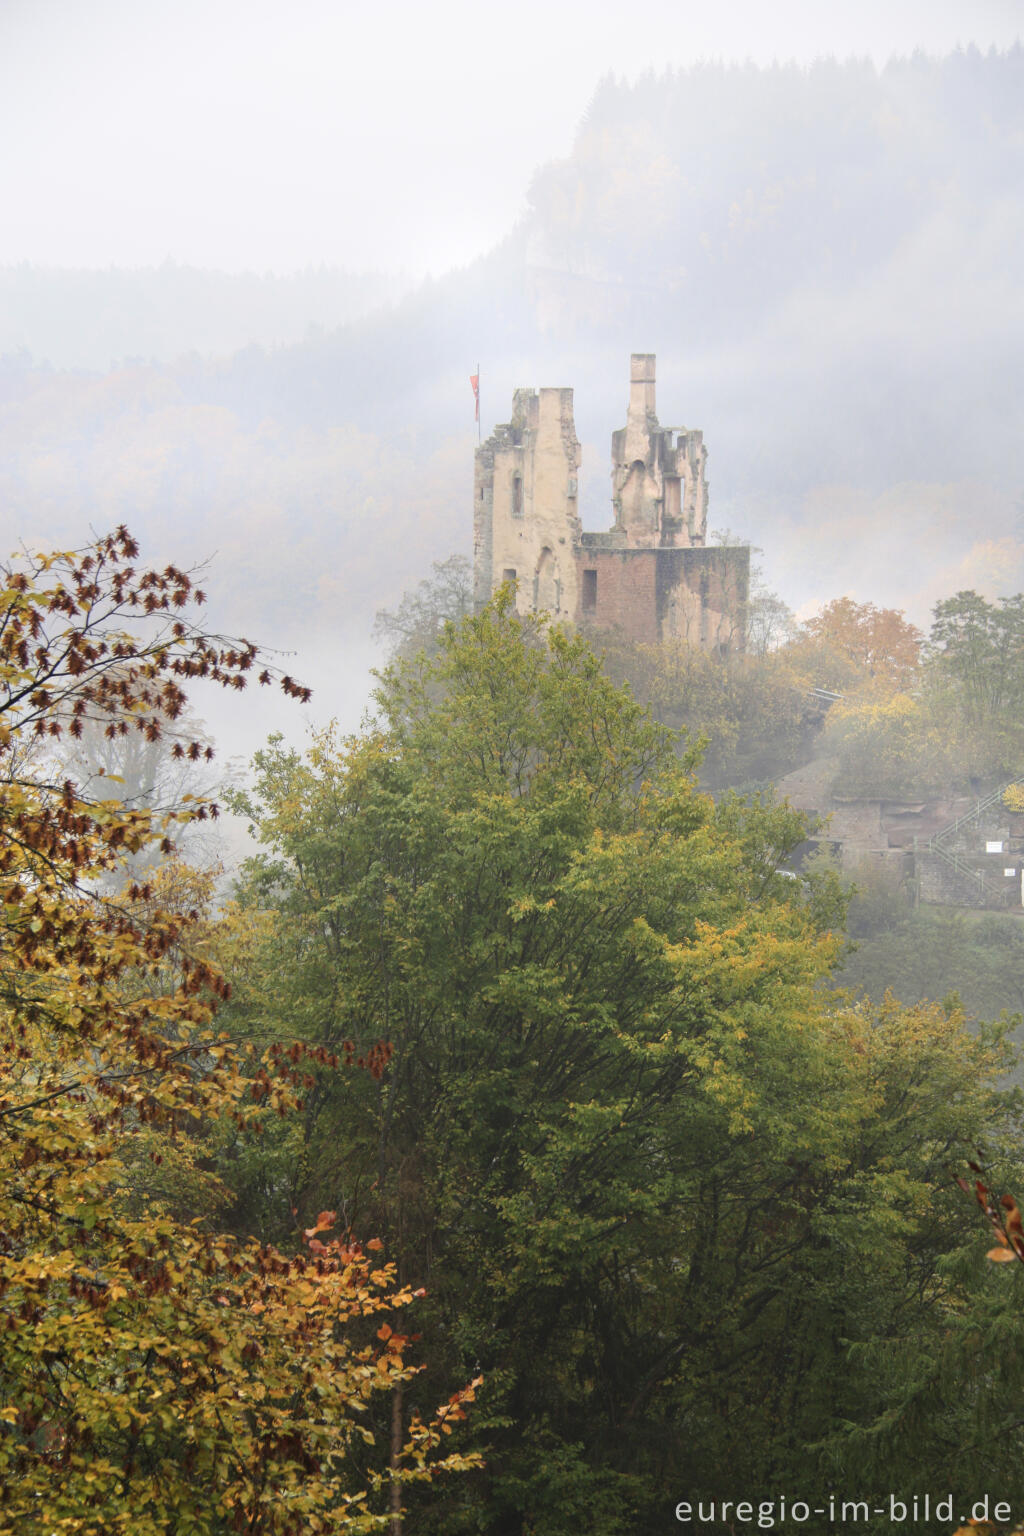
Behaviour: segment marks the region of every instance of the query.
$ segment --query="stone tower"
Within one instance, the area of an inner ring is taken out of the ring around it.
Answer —
[[[612,498],[616,524],[632,547],[702,547],[706,541],[708,491],[705,476],[707,454],[700,431],[660,427],[656,412],[654,354],[632,354],[630,369],[630,388],[626,427],[612,434]]]
[[[517,582],[517,605],[521,613],[543,608],[554,618],[573,619],[578,599],[574,552],[582,535],[578,511],[578,478],[581,456],[573,418],[573,390],[562,388],[543,388],[538,391],[519,389],[514,393],[511,423],[498,426],[490,438],[477,450],[474,483],[474,588],[477,605],[482,606],[502,580]]]

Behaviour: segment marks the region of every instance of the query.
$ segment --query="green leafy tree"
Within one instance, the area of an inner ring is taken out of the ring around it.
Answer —
[[[378,609],[373,628],[374,638],[385,642],[392,656],[413,657],[420,649],[435,650],[446,622],[460,620],[471,612],[473,604],[472,567],[464,556],[454,554],[441,561],[432,562],[432,577],[422,579],[416,588],[404,593],[397,610]]]
[[[381,681],[379,728],[358,740],[322,735],[304,759],[275,742],[258,757],[256,790],[240,802],[268,850],[248,867],[243,902],[266,917],[247,968],[267,1032],[298,1033],[358,1062],[377,1037],[394,1049],[379,1081],[360,1074],[323,1083],[308,1103],[300,1142],[268,1148],[269,1185],[302,1207],[319,1184],[351,1222],[384,1232],[401,1269],[429,1281],[425,1329],[443,1369],[484,1369],[487,1470],[452,1496],[417,1505],[421,1530],[559,1533],[570,1524],[607,1535],[656,1526],[684,1487],[719,1495],[792,1481],[827,1492],[834,1447],[884,1417],[891,1400],[869,1368],[848,1370],[849,1345],[915,1329],[923,1346],[941,1332],[946,1297],[937,1269],[970,1225],[956,1205],[929,1214],[952,1144],[999,1118],[987,1081],[1005,1064],[996,1044],[971,1041],[959,1016],[887,1003],[879,1011],[834,999],[821,985],[837,952],[840,906],[828,877],[807,888],[777,870],[807,826],[787,808],[701,795],[666,730],[609,679],[583,639],[515,615],[505,593],[480,615],[444,632],[436,657],[394,667]],[[241,1209],[260,1185],[251,1164],[236,1189]]]
[[[701,783],[714,791],[768,783],[810,757],[821,721],[821,711],[810,696],[809,674],[793,662],[787,649],[763,655],[716,656],[681,642],[655,646],[637,644],[614,632],[594,637],[609,676],[628,684],[637,699],[649,706],[654,716],[691,743],[702,742],[699,769]]]
[[[1017,723],[1024,698],[1024,593],[991,603],[974,591],[963,591],[936,604],[929,642],[930,669],[936,686],[947,691],[951,704],[960,710],[974,738],[1003,738],[1004,753],[1012,740],[1019,751],[1020,733]]]

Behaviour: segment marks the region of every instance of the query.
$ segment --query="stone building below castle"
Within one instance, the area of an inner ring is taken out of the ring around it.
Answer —
[[[474,484],[474,598],[480,608],[502,581],[515,581],[520,612],[546,611],[555,620],[619,629],[636,642],[657,643],[678,639],[707,650],[743,649],[749,581],[749,550],[745,547],[707,546],[707,454],[701,430],[661,427],[656,413],[654,354],[632,355],[626,425],[611,436],[613,525],[605,532],[583,531],[578,510],[581,449],[575,430],[571,388],[516,389],[510,423],[499,425],[477,451]]]

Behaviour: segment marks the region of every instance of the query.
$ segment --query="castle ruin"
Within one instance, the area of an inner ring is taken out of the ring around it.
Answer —
[[[745,547],[707,546],[707,456],[702,431],[661,427],[656,414],[654,354],[632,354],[626,425],[611,436],[613,526],[606,532],[583,531],[577,507],[581,450],[574,426],[572,388],[516,389],[510,423],[499,425],[477,451],[474,484],[474,598],[479,609],[503,581],[516,582],[516,605],[521,613],[545,611],[555,620],[620,630],[634,641],[657,644],[674,639],[721,653],[743,647],[749,579],[749,550]]]

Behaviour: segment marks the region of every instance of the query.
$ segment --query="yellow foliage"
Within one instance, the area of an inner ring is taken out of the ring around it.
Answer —
[[[399,1331],[375,1343],[363,1320],[404,1312],[414,1294],[349,1238],[320,1241],[334,1221],[326,1212],[298,1254],[217,1236],[198,1221],[175,1220],[154,1188],[140,1191],[132,1169],[168,1158],[183,1177],[192,1168],[186,1147],[194,1130],[227,1118],[243,1129],[297,1106],[305,1078],[338,1065],[297,1043],[287,1052],[267,1053],[254,1077],[245,1075],[232,1044],[215,1030],[215,1010],[227,987],[210,955],[209,878],[171,860],[173,827],[210,813],[199,803],[164,817],[85,797],[71,781],[55,782],[21,748],[26,738],[76,737],[85,721],[171,739],[183,697],[179,679],[202,674],[234,687],[259,660],[254,647],[209,639],[188,615],[200,596],[185,573],[136,571],[134,542],[123,530],[81,552],[36,558],[7,569],[0,616],[0,1209],[0,1533],[115,1533],[372,1531],[388,1518],[373,1502],[386,1485],[469,1464],[464,1457],[432,1455],[476,1386],[456,1395],[430,1423],[413,1422],[403,1451],[386,1471],[368,1455],[370,1401],[413,1376]],[[116,901],[100,893],[126,855],[156,844],[169,859],[146,883],[129,883]]]

